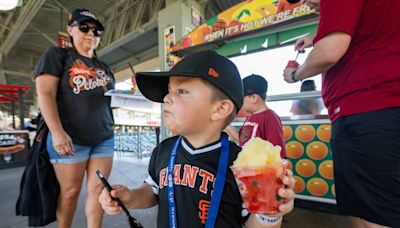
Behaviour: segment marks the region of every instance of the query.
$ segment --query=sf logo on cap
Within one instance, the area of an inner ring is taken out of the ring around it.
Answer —
[[[213,77],[216,78],[220,77],[219,76],[218,72],[212,68],[209,68],[208,74]]]

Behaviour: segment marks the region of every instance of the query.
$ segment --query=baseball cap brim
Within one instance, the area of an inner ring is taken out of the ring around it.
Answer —
[[[136,79],[137,85],[141,93],[148,99],[155,102],[162,103],[164,98],[168,93],[168,89],[169,77],[171,76],[171,72],[141,72],[136,74]]]
[[[177,74],[168,70],[167,72],[140,72],[136,73],[136,79],[137,85],[139,89],[143,96],[152,101],[160,103],[163,103],[164,97],[168,94],[168,90],[169,78],[172,76],[195,77],[202,77],[192,73],[181,73]]]

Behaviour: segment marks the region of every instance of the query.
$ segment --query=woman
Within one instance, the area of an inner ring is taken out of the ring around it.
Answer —
[[[85,172],[87,176],[87,197],[85,211],[87,219],[87,227],[101,227],[103,212],[98,202],[99,195],[103,187],[95,172],[99,168],[107,178],[111,170],[114,147],[113,126],[114,122],[110,105],[110,98],[104,96],[104,92],[114,87],[114,77],[108,66],[97,59],[95,50],[99,45],[100,37],[104,30],[103,26],[91,11],[82,9],[75,9],[69,18],[67,29],[74,48],[65,49],[54,47],[50,48],[41,58],[37,64],[35,71],[35,80],[39,106],[50,131],[47,141],[47,149],[60,186],[60,194],[56,211],[58,227],[71,227],[73,218],[82,184]]]

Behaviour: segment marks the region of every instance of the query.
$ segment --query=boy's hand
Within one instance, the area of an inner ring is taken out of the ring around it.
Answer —
[[[118,202],[112,199],[111,197],[118,198],[120,199],[122,203],[126,206],[130,201],[130,190],[126,187],[122,185],[112,185],[113,190],[110,192],[105,188],[104,187],[99,197],[99,202],[101,205],[103,209],[107,214],[112,215],[121,213],[122,209],[119,207]]]
[[[273,216],[276,217],[281,216],[287,214],[293,210],[294,206],[294,198],[295,194],[293,190],[295,182],[294,178],[293,177],[293,173],[290,169],[286,169],[286,174],[282,177],[282,181],[285,187],[283,187],[278,190],[278,195],[283,198],[282,199],[282,203],[279,207],[279,212],[274,214],[270,214],[269,216]]]
[[[253,228],[265,227],[272,228],[276,228],[281,227],[282,221],[281,216],[287,214],[293,210],[294,204],[294,193],[293,189],[295,181],[293,177],[293,172],[287,168],[285,175],[282,177],[282,181],[285,187],[280,188],[278,191],[278,195],[282,198],[282,204],[278,207],[279,212],[272,214],[265,214],[270,220],[274,218],[278,220],[276,222],[272,223],[263,224],[257,217],[261,215],[252,214],[246,223],[246,227]]]

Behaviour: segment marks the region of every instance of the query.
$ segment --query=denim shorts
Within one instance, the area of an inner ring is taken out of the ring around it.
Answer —
[[[53,164],[75,164],[87,160],[91,158],[102,158],[113,157],[114,153],[114,137],[106,140],[94,146],[85,146],[73,144],[75,150],[73,155],[59,155],[55,150],[53,146],[52,137],[50,133],[48,135],[46,144],[48,153],[50,158],[50,162]]]

